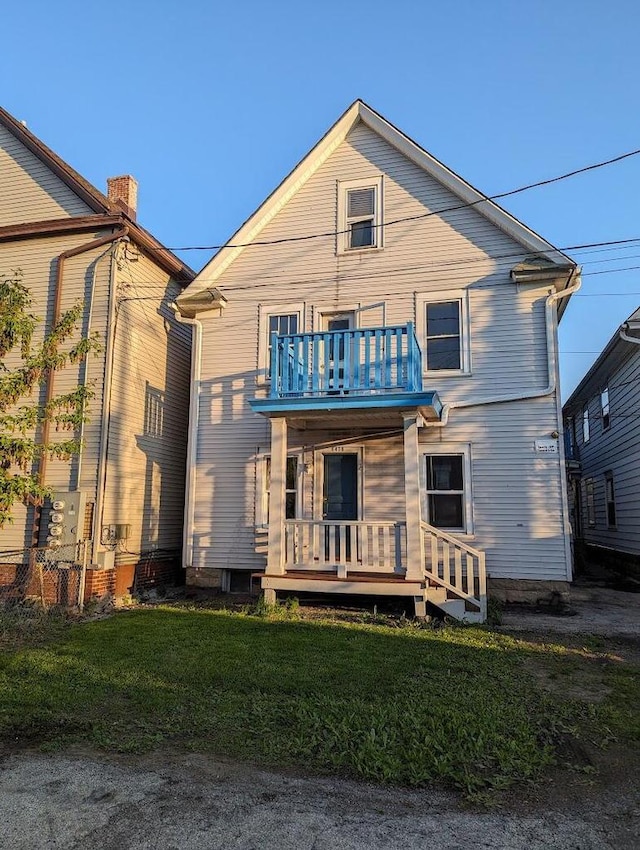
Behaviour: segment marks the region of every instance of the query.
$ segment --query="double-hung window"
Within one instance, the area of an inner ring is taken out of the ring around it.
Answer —
[[[382,195],[382,176],[352,181],[339,181],[338,186],[338,253],[379,248],[383,246]]]
[[[471,531],[471,512],[469,492],[470,465],[468,451],[459,452],[451,451],[451,453],[424,454],[424,488],[425,498],[423,510],[430,525],[447,530],[467,533]]]
[[[588,527],[592,528],[596,527],[595,495],[595,487],[594,480],[590,478],[585,480],[584,484],[585,488],[585,498]]]
[[[287,458],[285,484],[285,519],[295,519],[297,515],[299,496],[299,455],[289,455]],[[271,485],[271,459],[269,455],[262,455],[261,472],[258,479],[260,483],[258,492],[257,515],[257,525],[268,526],[269,518],[270,489]]]
[[[610,529],[616,526],[616,513],[615,494],[613,472],[605,472],[605,493],[607,516],[607,524]]]
[[[588,443],[590,438],[590,428],[589,407],[587,402],[583,409],[582,417],[582,421],[583,443]]]
[[[608,386],[602,390],[600,397],[602,422],[602,430],[605,431],[609,429],[610,425],[610,414],[609,391]]]
[[[258,358],[258,381],[270,380],[271,374],[272,343],[273,333],[283,336],[296,334],[303,331],[304,305],[299,304],[277,306],[261,305],[259,309],[259,335]]]
[[[462,291],[443,293],[440,298],[427,294],[419,294],[416,299],[417,325],[418,336],[423,350],[423,371],[447,374],[466,374],[470,372],[470,358],[468,326],[469,322],[467,293]]]

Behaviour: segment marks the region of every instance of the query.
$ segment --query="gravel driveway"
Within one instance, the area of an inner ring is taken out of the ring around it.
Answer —
[[[402,848],[406,850],[485,848],[508,850],[628,850],[637,848],[640,809],[633,795],[610,797],[606,794],[569,811],[558,805],[539,812],[519,805],[512,811],[478,813],[464,808],[453,794],[385,789],[340,780],[268,773],[248,766],[221,762],[202,755],[185,756],[162,754],[132,758],[103,758],[84,753],[47,755],[25,752],[8,757],[0,768],[0,846],[9,850],[190,850],[250,850],[290,850],[373,850],[377,848]]]

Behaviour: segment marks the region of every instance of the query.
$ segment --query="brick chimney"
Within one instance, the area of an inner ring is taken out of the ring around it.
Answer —
[[[132,219],[136,218],[138,184],[134,177],[130,175],[124,175],[122,176],[112,177],[107,179],[107,194],[110,201],[118,206]]]

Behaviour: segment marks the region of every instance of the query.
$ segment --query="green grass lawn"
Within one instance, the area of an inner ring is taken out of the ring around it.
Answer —
[[[410,785],[441,782],[474,794],[538,776],[544,768],[562,758],[558,745],[569,736],[601,742],[621,737],[633,746],[640,740],[638,669],[602,650],[520,640],[482,628],[419,628],[409,623],[310,621],[294,616],[287,619],[191,607],[163,606],[125,611],[103,620],[67,625],[61,623],[12,641],[8,627],[0,660],[0,737],[6,744],[27,741],[53,748],[75,740],[116,751],[138,751],[167,744],[245,759],[270,766],[295,765],[323,772]],[[589,697],[589,681],[599,686],[599,703]]]

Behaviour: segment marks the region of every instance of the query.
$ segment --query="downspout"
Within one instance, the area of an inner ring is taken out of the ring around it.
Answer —
[[[570,272],[566,288],[558,292],[551,293],[547,298],[545,304],[545,314],[547,353],[548,383],[544,388],[532,392],[490,397],[485,399],[454,402],[444,404],[440,421],[434,422],[424,422],[429,427],[445,427],[448,423],[449,415],[452,410],[485,405],[514,402],[532,399],[547,396],[555,392],[557,384],[554,341],[555,337],[555,302],[576,292],[581,288],[581,282],[579,275],[572,285],[571,281],[578,270],[575,266]]]
[[[59,255],[56,262],[56,272],[54,288],[54,301],[51,328],[55,328],[60,319],[61,313],[63,274],[66,260],[110,243],[125,235],[128,231],[128,227],[124,227],[116,232],[83,244],[64,252]],[[35,505],[34,518],[32,532],[32,546],[37,547],[40,536],[41,516],[41,505]],[[55,371],[51,368],[47,374],[44,404],[45,409],[54,397],[54,385]],[[46,475],[48,457],[46,451],[42,454],[38,467],[37,482],[40,487],[44,486]],[[41,440],[43,445],[48,445],[50,432],[50,420],[45,419],[42,426]]]
[[[105,354],[105,362],[103,372],[103,388],[102,411],[99,444],[100,453],[98,462],[96,496],[92,534],[92,563],[97,563],[99,548],[101,544],[104,506],[104,496],[106,488],[109,432],[111,412],[112,378],[115,347],[115,339],[117,327],[117,287],[116,272],[117,266],[115,258],[112,254],[109,285],[109,296],[107,326],[107,336]],[[121,236],[127,237],[128,228]]]
[[[191,378],[187,448],[185,492],[186,496],[183,535],[182,566],[185,570],[193,566],[193,542],[195,526],[195,503],[196,469],[201,377],[202,345],[203,330],[201,321],[196,318],[188,318],[181,315],[176,304],[172,302],[171,307],[174,312],[176,320],[182,324],[189,325],[193,328],[191,353]]]

